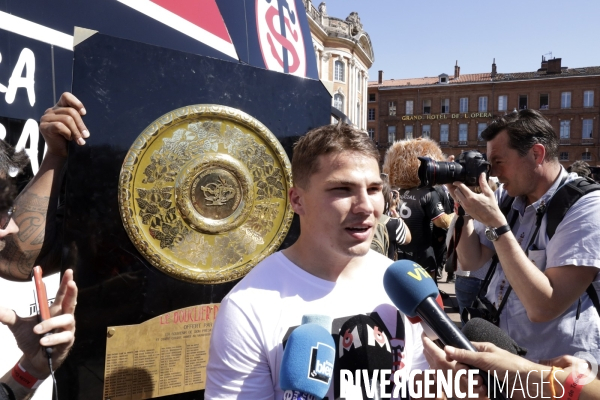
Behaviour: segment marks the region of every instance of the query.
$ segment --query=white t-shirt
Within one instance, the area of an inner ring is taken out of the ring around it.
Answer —
[[[334,319],[332,333],[336,337],[335,327],[341,326],[340,321],[359,314],[378,313],[392,336],[391,341],[394,353],[402,355],[402,370],[425,369],[429,367],[422,352],[421,326],[411,324],[393,305],[383,287],[383,275],[391,260],[371,250],[364,258],[363,267],[359,268],[352,280],[326,281],[308,273],[291,262],[280,252],[271,255],[256,266],[222,301],[212,334],[207,372],[206,399],[218,399],[231,398],[256,400],[265,399],[282,399],[283,392],[280,388],[279,375],[283,351],[282,341],[293,328],[301,325],[302,315],[313,314],[327,315]],[[337,380],[335,375],[327,397],[334,399],[334,386]],[[404,340],[397,340],[403,334],[398,332],[403,325]]]
[[[567,354],[572,355],[579,351],[587,351],[600,363],[600,317],[587,294],[583,293],[578,317],[578,301],[574,302],[563,314],[551,321],[542,323],[531,322],[523,305],[514,291],[512,291],[500,316],[500,327],[512,337],[519,345],[528,349],[527,358],[535,361]],[[550,268],[569,265],[596,267],[600,270],[600,191],[594,191],[579,199],[569,210],[557,228],[551,241],[546,234],[547,216],[542,219],[537,239],[533,242],[528,254],[530,260],[542,271]],[[567,172],[562,168],[560,177],[545,194],[533,204],[526,206],[523,198],[516,197],[511,208],[520,214],[512,230],[521,247],[525,252],[535,229],[536,211],[543,202],[547,203],[558,188],[563,177],[567,176]],[[490,282],[486,296],[498,308],[508,287],[508,283],[500,262]],[[490,248],[495,248],[480,231],[480,241]],[[495,192],[498,200],[507,194],[500,188]],[[577,174],[568,174],[565,183],[577,178]],[[600,272],[593,280],[600,281]]]

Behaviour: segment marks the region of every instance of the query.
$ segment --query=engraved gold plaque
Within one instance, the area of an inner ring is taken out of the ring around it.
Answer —
[[[196,283],[222,283],[243,277],[256,264],[279,247],[291,225],[293,213],[286,194],[291,184],[291,168],[287,155],[276,137],[259,121],[236,109],[215,105],[192,105],[169,112],[150,124],[137,138],[127,154],[121,171],[119,185],[119,202],[122,219],[127,233],[138,250],[152,265],[175,278]]]

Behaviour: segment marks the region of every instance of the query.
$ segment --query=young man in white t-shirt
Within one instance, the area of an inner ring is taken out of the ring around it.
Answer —
[[[247,399],[282,399],[279,373],[284,347],[283,342],[294,328],[300,325],[303,315],[314,314],[327,315],[333,319],[331,331],[339,350],[337,362],[342,363],[347,350],[342,341],[344,333],[339,330],[346,320],[357,315],[370,315],[387,334],[396,370],[426,369],[428,365],[422,353],[421,330],[420,325],[412,325],[392,304],[383,287],[383,273],[392,260],[369,249],[378,218],[382,214],[384,202],[378,160],[378,151],[368,136],[344,123],[314,129],[301,138],[295,146],[292,162],[294,185],[288,192],[291,205],[300,218],[301,234],[292,246],[268,257],[254,268],[223,300],[213,329],[207,372],[206,399],[228,398]],[[339,383],[335,374],[327,399],[339,398]]]

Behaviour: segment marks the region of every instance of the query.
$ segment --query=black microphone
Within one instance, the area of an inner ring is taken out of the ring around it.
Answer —
[[[489,342],[502,349],[519,356],[525,356],[527,352],[527,349],[520,346],[505,332],[497,326],[486,320],[481,318],[473,318],[463,326],[462,331],[469,340],[475,342]]]
[[[385,273],[383,282],[385,291],[396,307],[409,317],[419,316],[437,335],[443,344],[466,350],[477,352],[477,350],[436,302],[435,300],[439,292],[431,276],[418,264],[409,260],[400,260],[389,266]],[[496,399],[501,400],[505,399],[501,393],[496,393]],[[480,374],[486,386],[488,386],[487,376]]]
[[[385,377],[381,376],[383,371],[393,371],[393,356],[390,343],[383,326],[367,315],[357,315],[348,319],[340,328],[339,343],[338,347],[339,353],[338,358],[339,370],[337,376],[341,376],[339,371],[344,370],[354,375],[358,369],[364,374],[364,370],[368,374],[367,379],[363,376],[360,382],[355,382],[355,386],[361,385],[362,397],[377,400],[390,397],[381,392],[381,383]],[[391,393],[393,388],[388,380],[387,394]]]

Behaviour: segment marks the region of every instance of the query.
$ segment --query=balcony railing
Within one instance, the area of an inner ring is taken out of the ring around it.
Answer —
[[[582,141],[582,145],[588,144],[592,144],[594,143],[594,139],[592,138],[583,138]]]
[[[571,143],[571,139],[569,138],[560,138],[560,144],[563,145],[570,145]]]
[[[458,141],[458,146],[466,147],[468,143],[467,141]]]

